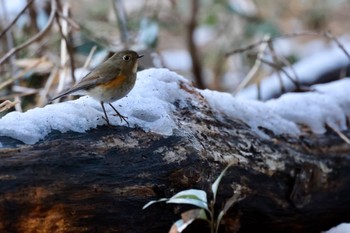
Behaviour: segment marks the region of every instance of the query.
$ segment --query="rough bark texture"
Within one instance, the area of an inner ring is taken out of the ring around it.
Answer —
[[[332,133],[316,136],[308,135],[298,138],[278,137],[271,135],[271,139],[261,139],[252,132],[248,126],[239,121],[220,118],[212,112],[200,95],[193,93],[194,98],[198,98],[202,104],[183,109],[177,106],[176,117],[179,127],[173,135],[167,137],[144,131],[140,129],[99,127],[84,134],[54,132],[46,140],[33,145],[24,145],[8,138],[5,144],[6,148],[0,148],[0,232],[167,232],[174,221],[178,219],[183,208],[175,205],[157,204],[145,210],[140,209],[147,201],[170,196],[181,190],[192,188],[204,189],[210,194],[210,186],[228,162],[234,162],[234,166],[229,169],[219,188],[217,205],[218,209],[237,191],[244,198],[236,203],[230,210],[223,222],[222,232],[260,232],[320,232],[349,219],[350,213],[350,166],[349,155],[350,147]],[[186,232],[198,232],[206,225],[202,222],[197,222]]]

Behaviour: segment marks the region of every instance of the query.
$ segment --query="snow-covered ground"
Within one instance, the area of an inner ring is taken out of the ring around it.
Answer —
[[[244,100],[238,99],[227,93],[208,90],[196,90],[203,95],[212,109],[219,116],[224,115],[233,119],[240,119],[251,127],[256,133],[265,138],[269,138],[260,128],[270,129],[275,135],[284,134],[295,136],[301,134],[298,124],[308,125],[314,133],[324,133],[326,123],[339,131],[346,129],[346,117],[350,117],[350,97],[347,93],[350,88],[350,79],[346,78],[342,80],[328,84],[314,86],[315,91],[306,93],[291,93],[283,95],[278,99],[269,101],[265,103],[253,100]],[[165,69],[148,69],[138,73],[137,81],[135,86],[128,96],[114,103],[120,113],[127,116],[131,127],[139,126],[145,130],[165,135],[171,135],[178,126],[173,113],[176,109],[174,104],[175,100],[181,108],[186,106],[189,99],[195,104],[196,97],[180,88],[181,83],[190,86],[190,82],[176,73]],[[87,96],[75,100],[56,104],[51,104],[41,108],[35,108],[23,113],[17,112],[11,112],[0,119],[0,136],[8,136],[29,144],[33,144],[45,138],[51,131],[56,130],[63,132],[71,131],[78,132],[83,132],[106,123],[102,118],[103,113],[99,102]],[[110,117],[111,124],[118,125],[126,125],[117,117]],[[107,115],[115,113],[106,105]]]

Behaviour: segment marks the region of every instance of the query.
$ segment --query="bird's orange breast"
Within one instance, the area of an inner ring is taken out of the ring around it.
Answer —
[[[121,74],[117,76],[112,80],[104,84],[102,84],[103,87],[109,89],[109,88],[114,89],[115,89],[121,86],[126,80],[126,76]]]

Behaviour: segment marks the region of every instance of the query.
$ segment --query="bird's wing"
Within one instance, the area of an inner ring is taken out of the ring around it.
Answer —
[[[99,67],[85,76],[81,81],[71,88],[51,99],[50,102],[54,100],[70,94],[81,90],[87,90],[97,85],[105,83],[110,81],[120,74],[121,70],[118,68],[107,63],[106,63],[104,64],[103,64]]]
[[[76,92],[80,90],[87,89],[89,88],[89,85],[81,85],[81,83],[78,83],[78,84],[71,88],[61,93],[57,96],[51,99],[49,102],[51,102],[56,99],[63,97],[72,93]],[[91,82],[90,86],[92,87],[93,85]]]

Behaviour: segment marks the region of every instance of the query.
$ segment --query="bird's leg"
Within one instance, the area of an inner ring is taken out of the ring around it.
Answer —
[[[110,126],[109,120],[106,112],[105,109],[103,101],[100,102],[100,103],[102,107],[104,114],[105,115],[101,117],[106,121],[108,126]]]
[[[128,121],[126,120],[127,118],[128,117],[124,116],[118,112],[114,106],[110,103],[109,104],[116,113],[115,116],[119,116],[119,117],[122,123],[123,120],[127,123],[128,127],[130,126]]]

